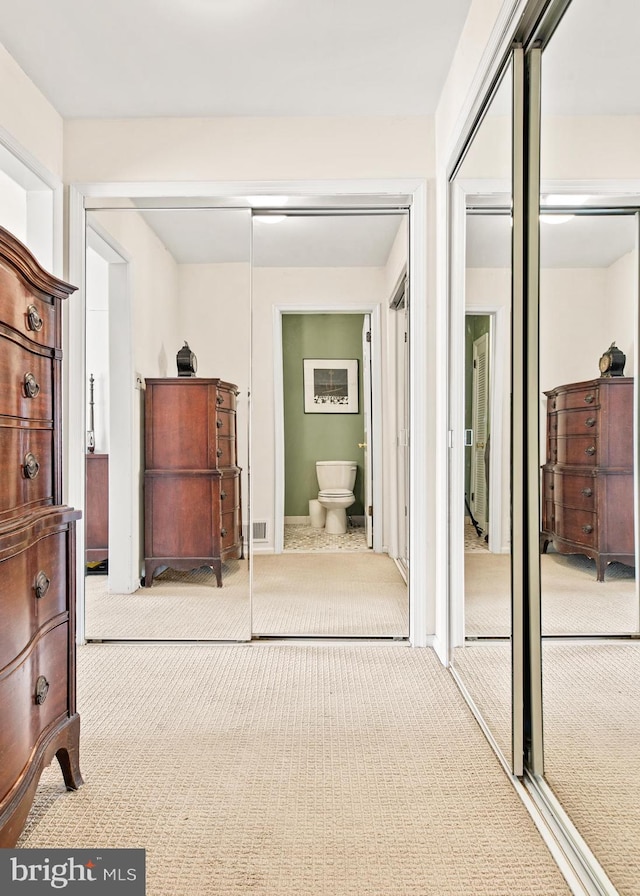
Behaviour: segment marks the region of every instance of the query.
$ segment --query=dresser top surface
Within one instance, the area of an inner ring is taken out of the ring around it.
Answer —
[[[561,385],[549,390],[545,390],[543,394],[547,396],[552,396],[561,392],[574,391],[580,391],[585,389],[602,387],[609,388],[621,385],[632,385],[634,381],[634,377],[599,377],[589,380]]]

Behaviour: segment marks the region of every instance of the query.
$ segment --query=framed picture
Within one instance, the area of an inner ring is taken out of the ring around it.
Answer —
[[[358,360],[324,359],[304,359],[304,413],[358,413]]]

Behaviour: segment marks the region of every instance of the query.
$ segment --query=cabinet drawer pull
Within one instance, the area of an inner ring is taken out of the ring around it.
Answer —
[[[35,695],[35,701],[37,705],[42,705],[45,701],[50,687],[49,683],[45,677],[41,675],[38,678],[36,682]]]
[[[593,531],[593,526],[589,524],[582,526],[582,529],[583,533],[587,534],[591,534]]]
[[[217,428],[221,428],[224,426],[224,422],[222,419],[218,418],[216,421],[216,424]]]
[[[585,426],[589,427],[593,427],[596,423],[596,419],[592,417],[589,417],[585,422]]]
[[[26,315],[27,317],[27,326],[29,330],[39,332],[43,326],[43,321],[39,314],[35,305],[31,304],[27,307]]]
[[[225,528],[222,528],[221,531],[221,536],[224,537],[227,535],[227,531],[229,531]]]
[[[595,446],[590,446],[585,449],[585,454],[589,456],[591,456],[595,455],[596,451],[596,450]]]
[[[590,487],[586,487],[582,489],[581,490],[581,494],[586,497],[590,497],[593,495],[593,491]]]
[[[40,392],[40,387],[36,380],[34,375],[30,372],[27,372],[24,377],[24,392],[26,397],[32,399],[38,396]]]
[[[549,490],[552,491],[553,491],[555,487],[554,484],[550,484],[549,486]]]
[[[37,574],[34,587],[36,598],[41,599],[46,595],[50,585],[50,580],[47,576],[44,571],[40,570]]]
[[[219,448],[218,448],[216,452],[217,457],[221,457],[223,454],[223,450]]]
[[[227,497],[227,493],[225,491],[221,491],[220,497],[222,501],[223,500]]]
[[[585,403],[590,404],[595,400],[595,396],[590,393],[586,395],[584,399]]]
[[[221,395],[217,395],[216,398],[216,402],[218,405],[222,405],[224,402],[224,397]]]
[[[33,454],[30,452],[25,455],[23,466],[24,477],[32,480],[36,478],[39,472],[40,465]]]

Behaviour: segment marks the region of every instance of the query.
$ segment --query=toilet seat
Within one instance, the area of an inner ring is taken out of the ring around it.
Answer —
[[[353,495],[352,491],[348,489],[338,488],[334,488],[332,489],[327,489],[319,491],[318,495],[319,499],[323,497],[328,498],[336,497],[334,498],[343,498],[348,497]]]

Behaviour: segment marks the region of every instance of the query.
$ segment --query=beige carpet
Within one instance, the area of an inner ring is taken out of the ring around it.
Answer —
[[[408,637],[408,594],[407,587],[395,563],[386,555],[369,553],[257,555],[254,559],[254,576],[252,594],[253,632],[259,635],[310,635],[356,637]]]
[[[88,645],[79,649],[79,701],[82,717],[81,764],[86,783],[76,794],[63,791],[57,767],[47,770],[20,847],[142,847],[147,850],[148,896],[486,896],[562,896],[569,892],[532,822],[449,676],[430,650],[414,650],[403,645],[104,645]]]
[[[640,677],[640,642],[568,642],[556,641],[543,643],[543,688],[545,767],[546,778],[567,813],[622,896],[640,896],[640,701],[637,694]],[[455,663],[499,746],[505,751],[510,749],[510,644],[481,642],[456,651]]]
[[[86,580],[86,632],[88,638],[110,640],[248,640],[253,634],[341,637],[406,637],[408,633],[408,591],[395,563],[387,555],[368,553],[288,553],[277,555],[256,555],[253,559],[253,600],[249,596],[248,561],[236,561],[223,565],[223,588],[217,588],[214,575],[208,567],[186,572],[168,569],[155,578],[151,588],[141,588],[133,595],[109,594],[107,576],[89,576]]]
[[[542,625],[544,634],[616,634],[636,631],[638,624],[638,602],[635,590],[634,569],[619,563],[611,564],[607,569],[605,582],[596,582],[594,562],[581,555],[563,555],[551,553],[541,556],[542,598]],[[496,637],[510,635],[510,556],[485,553],[465,554],[465,615],[466,635],[474,637]]]

